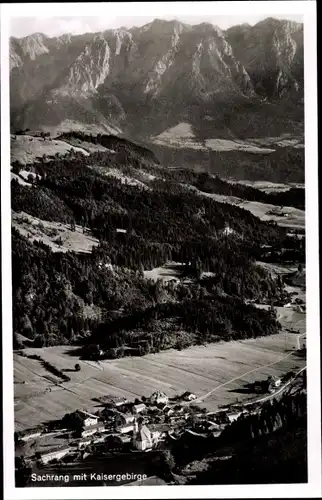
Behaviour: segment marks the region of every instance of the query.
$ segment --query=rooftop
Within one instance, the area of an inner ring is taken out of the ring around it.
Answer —
[[[83,432],[89,430],[96,429],[100,429],[105,428],[105,424],[101,422],[101,423],[94,424],[86,427],[83,431]]]
[[[42,457],[53,454],[53,453],[57,453],[61,451],[70,451],[71,449],[71,447],[67,446],[59,446],[61,447],[56,447],[49,449],[51,450],[46,450],[45,452],[41,453],[41,457]]]
[[[78,414],[79,414],[85,418],[89,418],[98,419],[98,417],[97,416],[90,413],[86,411],[82,410],[77,410]]]
[[[143,403],[139,403],[141,404],[134,405],[133,409],[134,408],[137,409],[146,408],[146,405]]]
[[[139,430],[136,436],[136,439],[141,441],[150,440],[151,438],[151,433],[147,426],[143,425]]]

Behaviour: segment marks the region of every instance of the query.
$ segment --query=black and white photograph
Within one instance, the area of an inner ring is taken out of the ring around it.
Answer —
[[[7,499],[82,498],[144,498],[147,494],[154,498],[215,497],[264,497],[307,497],[321,494],[320,366],[316,81],[316,2],[252,2],[169,2],[143,3],[5,4],[1,6],[2,229],[4,409],[4,458]]]

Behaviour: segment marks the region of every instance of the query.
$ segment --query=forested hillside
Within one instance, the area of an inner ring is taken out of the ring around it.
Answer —
[[[27,213],[41,220],[54,221],[74,232],[77,224],[83,228],[83,233],[93,234],[100,242],[90,254],[54,253],[41,242],[32,243],[17,230],[13,231],[12,247],[13,255],[14,331],[45,345],[76,342],[85,345],[84,355],[90,355],[92,344],[103,346],[107,356],[143,353],[170,347],[180,348],[193,344],[222,339],[244,338],[275,333],[278,327],[273,311],[268,312],[243,304],[246,299],[272,303],[288,300],[282,282],[271,278],[263,269],[255,265],[255,258],[263,256],[264,247],[282,248],[293,252],[297,244],[283,229],[273,224],[261,221],[246,210],[196,194],[181,185],[188,182],[202,189],[265,198],[265,194],[253,189],[227,183],[218,178],[181,171],[173,174],[159,164],[154,155],[144,148],[116,138],[102,136],[95,139],[111,151],[91,153],[87,158],[80,153],[72,153],[66,157],[43,158],[27,168],[34,173],[30,186],[22,185],[15,178],[11,183],[13,211]],[[182,263],[183,278],[178,285],[155,283],[144,278],[143,271],[164,265],[168,260]],[[124,177],[145,179],[148,173],[150,178],[137,185],[124,181]],[[14,169],[19,176],[20,165],[14,164]],[[205,278],[204,272],[213,273]],[[106,175],[110,168],[113,175]]]
[[[272,400],[264,404],[260,412],[254,415],[242,416],[236,421],[228,425],[218,439],[208,438],[198,442],[199,446],[186,435],[174,443],[172,451],[178,472],[183,465],[193,460],[200,460],[205,459],[209,461],[209,467],[205,470],[201,470],[195,477],[190,480],[188,484],[253,484],[290,483],[307,481],[307,439],[306,435],[307,417],[307,401],[305,392],[300,391],[293,395],[285,395],[279,400]],[[230,453],[231,457],[225,460],[219,458]]]

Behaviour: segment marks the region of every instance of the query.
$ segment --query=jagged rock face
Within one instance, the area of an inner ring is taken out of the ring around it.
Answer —
[[[198,108],[198,123],[205,116],[215,119],[221,118],[223,106],[227,104],[229,109],[249,101],[257,103],[263,100],[285,98],[291,93],[299,102],[303,96],[303,28],[301,24],[268,19],[252,27],[248,25],[237,26],[224,32],[211,24],[205,23],[195,26],[186,25],[178,21],[168,21],[156,20],[140,28],[108,30],[99,34],[69,35],[53,38],[37,34],[20,39],[12,38],[10,45],[11,85],[11,104],[14,111],[12,118],[13,123],[21,127],[37,127],[65,119],[84,121],[105,121],[118,126],[128,133],[139,132],[143,135],[159,133],[167,127],[183,121],[194,122]],[[69,116],[60,117],[59,112],[66,106]]]
[[[102,35],[95,37],[91,43],[86,44],[84,49],[69,69],[69,73],[63,86],[55,90],[54,92],[69,96],[79,95],[84,96],[96,91],[99,85],[103,83],[109,74],[110,70],[110,48],[107,42]]]
[[[235,54],[244,66],[254,83],[255,91],[264,97],[280,97],[287,91],[301,91],[302,82],[298,71],[297,65],[302,63],[302,73],[303,71],[303,25],[301,24],[289,21],[278,21],[274,19],[268,19],[259,23],[253,27],[243,26],[234,27],[227,31],[227,39],[234,49]]]

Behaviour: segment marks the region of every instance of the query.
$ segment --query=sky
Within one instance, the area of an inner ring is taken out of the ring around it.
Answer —
[[[134,26],[142,26],[152,21],[156,18],[167,20],[175,19],[188,24],[198,24],[204,22],[209,22],[218,26],[222,29],[226,29],[233,25],[247,23],[253,25],[262,20],[268,17],[273,17],[279,19],[287,19],[299,22],[303,22],[303,16],[291,14],[280,15],[276,15],[269,13],[266,15],[248,15],[228,15],[212,16],[206,15],[194,16],[128,16],[116,17],[103,15],[94,17],[84,16],[62,17],[11,17],[10,22],[10,35],[19,38],[35,33],[43,33],[50,37],[60,36],[65,33],[77,34],[81,34],[89,32],[96,32],[123,27],[130,28]]]

